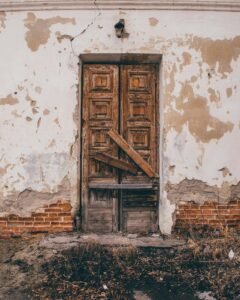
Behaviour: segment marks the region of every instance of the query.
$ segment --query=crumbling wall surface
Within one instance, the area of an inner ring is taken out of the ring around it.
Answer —
[[[15,237],[20,236],[25,233],[35,233],[50,232],[54,232],[73,231],[73,223],[71,213],[71,206],[68,201],[64,201],[58,200],[56,203],[50,204],[38,209],[28,217],[22,217],[18,215],[11,214],[4,217],[0,217],[0,238],[8,238],[13,236]]]
[[[74,58],[70,44],[60,45],[55,34],[59,30],[64,28],[65,32],[73,29],[75,25],[75,19],[67,14],[60,16],[56,14],[41,12],[37,17],[34,13],[26,12],[17,13],[1,13],[0,34],[0,79],[1,83],[0,96],[0,236],[22,233],[28,231],[47,231],[68,230],[72,229],[72,221],[68,217],[74,216],[79,207],[78,187],[79,183],[78,168],[78,120],[76,116],[79,105],[78,85],[79,81],[77,61],[73,70],[72,65]],[[63,211],[60,205],[65,206]]]
[[[4,218],[12,214],[24,218],[30,217],[40,209],[66,200],[71,206],[72,216],[76,213],[79,207],[79,154],[80,134],[79,55],[86,53],[151,53],[162,54],[160,73],[160,121],[161,125],[160,174],[161,186],[159,218],[161,232],[170,233],[180,210],[179,203],[202,205],[215,202],[226,203],[239,197],[240,170],[237,163],[240,150],[239,132],[240,128],[239,114],[240,110],[239,94],[240,86],[239,76],[240,70],[240,13],[236,12],[166,11],[102,10],[96,5],[96,10],[82,11],[66,11],[0,12],[0,79],[1,83],[0,96],[0,216]],[[126,30],[129,34],[128,38],[119,39],[115,36],[114,25],[120,18],[125,18]]]

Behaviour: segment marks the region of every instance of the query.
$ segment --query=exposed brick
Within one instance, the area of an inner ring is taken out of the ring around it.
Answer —
[[[24,225],[27,226],[33,226],[33,222],[31,222],[27,221],[27,223],[25,220]]]
[[[70,216],[65,216],[61,218],[63,219],[61,220],[66,221],[72,221],[72,217]]]
[[[41,212],[37,212],[33,213],[30,217],[23,217],[15,215],[9,215],[5,217],[0,217],[0,238],[5,239],[9,238],[13,236],[19,236],[24,233],[53,232],[73,231],[72,217],[71,214],[71,207],[70,203],[63,200],[61,200],[56,203],[51,204],[46,206],[42,208]]]
[[[60,214],[56,212],[52,212],[47,214],[46,212],[46,216],[51,217],[56,217],[54,216],[58,217],[59,215]]]
[[[57,217],[47,217],[43,219],[47,222],[58,221],[62,220],[62,218],[60,218],[56,216]],[[71,215],[70,218],[71,219],[72,219]]]
[[[45,212],[46,213],[34,213],[33,212],[32,217],[45,217],[49,215]]]
[[[48,208],[47,207],[46,212],[57,212],[55,213],[59,212],[62,212],[62,209],[60,208]]]
[[[176,212],[176,222],[175,229],[181,229],[185,228],[186,229],[190,227],[195,227],[208,226],[212,228],[222,228],[227,226],[232,227],[240,228],[240,200],[235,200],[225,204],[221,204],[214,202],[211,203],[207,202],[203,204],[194,204],[194,206],[192,202],[181,203],[178,208]]]
[[[58,213],[58,216],[69,216],[69,213],[65,212],[62,212]]]

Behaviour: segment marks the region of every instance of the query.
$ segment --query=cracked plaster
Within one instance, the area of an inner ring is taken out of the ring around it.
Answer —
[[[160,160],[162,164],[160,214],[160,227],[164,233],[170,233],[174,220],[174,211],[179,198],[177,191],[186,182],[194,181],[198,188],[208,186],[211,191],[222,191],[223,201],[229,201],[229,195],[237,196],[239,192],[237,187],[240,180],[240,172],[236,162],[240,151],[239,134],[239,71],[240,67],[239,34],[238,30],[240,23],[239,13],[224,12],[158,11],[124,11],[126,28],[130,35],[128,39],[116,39],[113,25],[123,16],[123,11],[104,11],[96,8],[96,11],[66,11],[56,12],[52,11],[4,13],[0,15],[1,34],[0,41],[2,45],[0,62],[1,66],[0,77],[2,88],[0,98],[0,126],[0,205],[2,214],[12,211],[6,203],[10,201],[15,213],[24,214],[24,205],[27,212],[35,210],[60,191],[71,202],[74,214],[79,206],[79,166],[78,162],[80,137],[79,72],[79,55],[85,53],[161,53],[163,57],[161,65],[160,92],[162,126],[161,131],[162,146]],[[27,196],[28,190],[41,200],[32,203],[21,200],[23,195]],[[64,192],[61,188],[63,178],[67,178]],[[185,192],[186,201],[191,197]],[[201,200],[195,197],[196,202]],[[226,21],[230,26],[225,26]]]

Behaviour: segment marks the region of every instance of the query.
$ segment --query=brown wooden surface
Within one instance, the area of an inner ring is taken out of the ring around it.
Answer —
[[[108,134],[115,143],[136,163],[138,167],[144,171],[150,178],[156,177],[157,175],[149,164],[132,148],[123,137],[119,135],[116,131],[112,129],[112,130],[109,131]]]
[[[98,161],[103,162],[111,166],[122,170],[127,171],[131,173],[136,175],[137,173],[137,168],[134,166],[126,162],[115,158],[109,155],[102,153],[96,153],[94,157],[93,158]]]
[[[117,170],[106,164],[93,159],[98,151],[103,151],[117,157],[117,147],[111,141],[107,134],[108,131],[113,128],[117,131],[119,122],[118,117],[118,88],[119,68],[115,65],[84,65],[83,72],[84,80],[83,93],[83,135],[83,164],[82,197],[83,229],[86,231],[99,231],[99,225],[102,232],[108,232],[115,231],[117,226],[117,219],[116,215],[117,211],[116,199],[112,192],[106,191],[88,190],[88,184],[92,182],[114,183],[118,183],[118,175]],[[100,224],[97,218],[100,215],[104,210]],[[99,214],[94,213],[98,207]]]
[[[158,172],[159,158],[158,153],[159,141],[157,120],[158,112],[157,98],[156,97],[158,88],[156,83],[157,75],[156,65],[152,64],[137,65],[122,65],[120,74],[121,80],[121,108],[122,114],[120,131],[121,135],[126,141],[150,166],[151,179],[140,169],[136,177],[128,173],[122,173],[122,183],[145,183],[154,178]],[[149,232],[157,230],[158,188],[158,183],[156,189],[141,191],[123,190],[121,194],[122,210],[122,230],[129,232]],[[132,163],[132,158],[129,158],[126,154],[122,152],[120,158]]]
[[[130,183],[126,184],[121,184],[101,183],[89,183],[89,188],[94,189],[111,189],[109,190],[116,189],[134,190],[148,190],[153,188],[152,184],[147,183],[133,184]]]
[[[157,90],[157,68],[155,64],[133,65],[110,65],[90,64],[83,67],[83,88],[82,139],[83,143],[82,154],[82,201],[83,227],[84,231],[105,232],[110,232],[118,229],[131,232],[151,232],[157,230],[157,216],[159,185],[157,177],[159,164],[158,155],[159,142],[157,117],[158,113]]]
[[[155,225],[157,220],[156,217],[156,213],[155,209],[133,208],[135,209],[131,209],[125,210],[124,208],[123,215],[123,230],[127,232],[134,233],[138,232],[145,233],[154,232],[156,229],[156,225]]]
[[[156,130],[157,126],[156,117],[157,113],[156,106],[156,80],[157,74],[156,69],[156,65],[146,64],[148,65],[125,65],[121,66],[121,91],[122,119],[120,131],[121,135],[142,158],[150,165],[150,169],[151,177],[157,176],[158,170],[158,161],[157,150],[159,146],[158,141],[158,136]],[[139,172],[138,176],[134,178],[131,174],[124,174],[123,179],[125,181],[133,181],[138,180],[143,181],[148,180],[145,173]],[[126,160],[130,159],[123,154]]]

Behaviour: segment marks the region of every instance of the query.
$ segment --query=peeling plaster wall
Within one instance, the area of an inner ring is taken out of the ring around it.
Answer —
[[[54,202],[57,195],[71,201],[73,215],[77,211],[79,204],[79,172],[78,168],[79,146],[79,55],[86,53],[151,53],[162,54],[160,86],[161,148],[160,160],[161,164],[160,227],[164,233],[170,233],[174,220],[174,213],[179,201],[202,201],[215,200],[204,196],[204,188],[216,194],[224,201],[229,201],[231,196],[238,197],[236,192],[240,177],[238,158],[240,151],[240,97],[240,13],[223,12],[171,11],[103,11],[96,9],[96,11],[53,11],[0,13],[0,177],[0,215],[15,213],[23,216],[29,214],[46,203]],[[114,25],[120,18],[124,17],[129,38],[117,39],[114,32]],[[24,191],[31,192],[33,197],[25,202],[22,196]],[[195,195],[191,192],[192,185],[197,186]],[[181,193],[176,193],[179,186]]]

